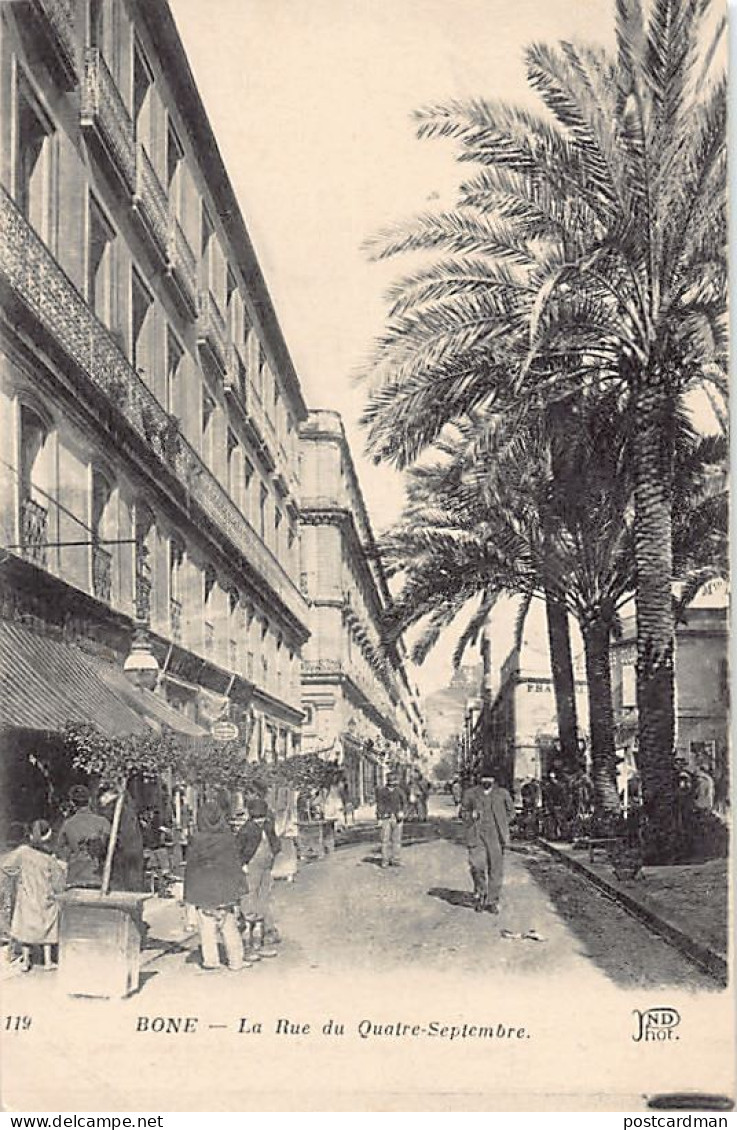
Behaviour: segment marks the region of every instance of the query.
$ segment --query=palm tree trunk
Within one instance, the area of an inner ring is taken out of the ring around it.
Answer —
[[[567,768],[572,771],[578,760],[578,740],[574,674],[573,669],[568,612],[564,601],[549,589],[546,592],[546,611],[549,649],[559,737],[562,754]]]
[[[636,484],[635,489],[635,537],[637,640],[638,768],[641,775],[648,841],[646,851],[649,862],[666,862],[674,856],[676,831],[676,800],[674,754],[674,629],[672,605],[672,493],[673,457],[666,415],[668,407],[664,390],[651,380],[643,382],[637,394],[637,424],[634,442]]]
[[[616,761],[610,663],[610,625],[608,621],[600,617],[581,625],[584,642],[589,706],[589,718],[592,755],[592,775],[595,791],[595,807],[598,812],[619,813],[619,800],[616,781]]]

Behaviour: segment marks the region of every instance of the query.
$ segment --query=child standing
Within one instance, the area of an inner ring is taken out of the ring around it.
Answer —
[[[253,961],[263,957],[277,957],[277,951],[272,947],[280,938],[274,919],[272,906],[273,864],[281,846],[274,828],[274,823],[265,801],[255,797],[248,800],[249,818],[238,833],[237,841],[240,858],[247,876],[248,892],[240,903],[246,926],[245,937],[246,953]]]
[[[47,970],[55,968],[52,959],[52,946],[58,942],[58,928],[59,910],[56,895],[64,890],[66,869],[51,853],[52,829],[45,820],[37,820],[33,824],[29,843],[21,844],[3,858],[0,868],[7,874],[14,874],[17,879],[16,895],[10,929],[11,937],[22,946],[22,969],[27,972],[31,967],[31,947],[36,944],[43,947],[43,968]]]

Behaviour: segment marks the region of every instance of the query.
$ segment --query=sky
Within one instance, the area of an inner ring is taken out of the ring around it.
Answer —
[[[401,475],[366,458],[359,420],[366,394],[354,375],[366,362],[386,316],[382,296],[389,282],[412,265],[408,258],[373,264],[361,245],[385,225],[452,202],[454,190],[469,169],[454,160],[452,143],[415,139],[412,111],[432,103],[475,96],[538,105],[526,82],[523,53],[528,43],[572,38],[604,43],[612,36],[614,0],[350,0],[170,0],[172,10],[248,227],[309,406],[341,411],[374,528],[379,531],[400,513],[403,494]],[[446,684],[453,641],[439,645],[415,675],[423,691]],[[512,609],[499,613],[497,659],[501,664],[511,644]]]

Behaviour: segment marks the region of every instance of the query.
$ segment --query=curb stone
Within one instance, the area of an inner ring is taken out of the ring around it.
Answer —
[[[538,839],[538,843],[552,856],[563,863],[571,870],[586,877],[590,882],[634,917],[640,920],[654,933],[661,937],[701,969],[725,987],[728,983],[728,964],[726,958],[710,946],[698,941],[684,931],[645,906],[606,878],[587,867],[584,863],[545,840]]]

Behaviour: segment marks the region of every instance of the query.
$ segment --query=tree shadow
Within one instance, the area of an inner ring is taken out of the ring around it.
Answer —
[[[645,925],[632,918],[613,899],[597,889],[585,879],[547,857],[529,855],[524,861],[524,866],[536,884],[548,898],[558,917],[574,935],[580,947],[578,952],[594,964],[614,983],[629,988],[674,985],[691,990],[704,989],[718,992],[721,986],[673,948],[650,932]]]
[[[449,888],[441,887],[434,887],[429,889],[427,893],[432,897],[442,900],[453,906],[474,909],[475,904],[473,893],[468,891],[461,891]]]

